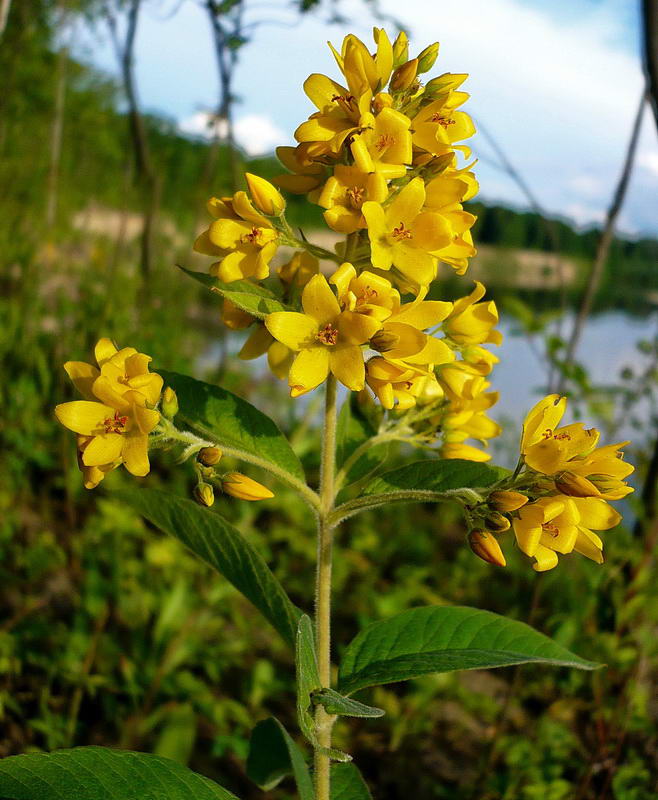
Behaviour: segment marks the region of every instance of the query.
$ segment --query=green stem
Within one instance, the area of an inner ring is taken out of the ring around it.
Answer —
[[[320,499],[316,493],[302,481],[297,478],[275,464],[243,450],[227,445],[214,437],[212,441],[205,440],[191,432],[177,429],[172,422],[162,416],[160,424],[160,428],[150,440],[153,445],[158,446],[171,442],[176,442],[187,445],[182,457],[184,461],[205,446],[216,446],[220,448],[225,456],[232,457],[252,464],[266,471],[298,493],[305,502],[318,514]]]
[[[315,620],[316,632],[316,650],[321,687],[331,687],[331,652],[330,648],[331,590],[333,524],[331,517],[334,508],[335,488],[336,424],[336,379],[331,375],[327,378],[320,475],[320,505],[318,517],[318,558],[317,563]],[[318,748],[315,752],[315,777],[316,800],[330,800],[330,758]],[[331,748],[331,731],[335,717],[329,714],[319,704],[315,713],[316,734],[320,748]]]
[[[452,500],[468,504],[475,504],[483,501],[482,491],[488,491],[464,487],[464,488],[446,490],[442,492],[429,490],[401,490],[355,498],[335,508],[330,517],[330,522],[334,527],[344,520],[358,513],[364,512],[394,502],[439,502]]]

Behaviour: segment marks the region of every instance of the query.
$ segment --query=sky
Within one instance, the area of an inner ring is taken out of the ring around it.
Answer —
[[[471,75],[463,88],[472,95],[465,109],[493,135],[542,205],[550,213],[563,215],[583,226],[602,221],[620,171],[643,84],[640,56],[639,0],[471,0],[467,3],[439,0],[380,0],[380,10],[403,23],[411,38],[412,55],[433,41],[441,42],[439,58],[429,77],[448,71]],[[242,50],[235,86],[239,100],[235,114],[237,139],[250,155],[269,153],[279,144],[293,144],[293,129],[314,110],[301,88],[311,71],[339,77],[326,41],[339,45],[345,33],[354,32],[370,45],[373,17],[363,0],[343,0],[337,5],[350,24],[329,24],[324,13],[308,15],[301,20],[291,10],[289,0],[253,0],[248,18],[254,24],[252,40]],[[145,0],[136,43],[136,70],[140,100],[145,109],[168,115],[188,134],[204,135],[207,113],[217,105],[218,83],[210,30],[205,13],[197,0]],[[646,108],[635,169],[619,225],[625,233],[658,236],[658,139],[655,122]],[[482,200],[520,207],[528,205],[515,183],[495,165],[495,156],[481,132],[469,141],[480,160],[475,169],[480,182]],[[75,35],[78,56],[112,74],[117,74],[116,58],[103,30],[78,29]]]

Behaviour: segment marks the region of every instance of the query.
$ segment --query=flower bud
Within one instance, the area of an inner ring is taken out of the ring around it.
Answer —
[[[393,44],[393,66],[397,67],[404,63],[408,60],[408,53],[409,41],[407,35],[404,31],[400,31]]]
[[[600,493],[600,496],[608,500],[617,500],[622,499],[635,490],[630,486],[620,479],[601,474],[593,474],[588,476],[588,480],[593,483]]]
[[[405,90],[412,86],[416,78],[418,70],[418,59],[412,59],[396,69],[390,81],[390,89],[394,92],[400,92]]]
[[[424,48],[418,56],[418,74],[426,73],[433,67],[437,59],[439,51],[439,43],[436,42]]]
[[[511,525],[509,518],[496,511],[492,511],[484,518],[484,523],[488,529],[495,533],[502,533],[508,530]]]
[[[263,213],[269,216],[278,216],[282,214],[286,206],[285,200],[278,190],[270,183],[266,180],[250,173],[246,173],[245,175],[253,202],[258,209]]]
[[[199,504],[206,507],[211,507],[214,503],[214,492],[211,485],[202,482],[196,485],[194,489],[194,497]]]
[[[381,330],[374,334],[370,341],[370,347],[374,350],[381,353],[387,352],[394,349],[399,344],[400,340],[399,335],[389,331]]]
[[[173,419],[178,412],[179,408],[176,392],[170,387],[166,387],[163,393],[161,403],[161,413],[168,419]]]
[[[555,483],[556,488],[564,495],[583,498],[588,497],[600,497],[600,492],[596,485],[586,478],[570,472],[564,472],[556,476]]]
[[[385,92],[381,92],[374,96],[373,103],[373,107],[376,113],[380,112],[385,108],[392,107],[393,103],[393,99],[390,94]]]
[[[255,501],[272,498],[275,495],[263,485],[240,473],[235,472],[224,475],[222,481],[222,490],[231,496],[242,500]]]
[[[220,460],[222,456],[222,452],[220,448],[212,446],[207,447],[203,447],[199,452],[196,459],[203,465],[207,467],[215,466]]]
[[[525,505],[528,501],[528,497],[516,491],[501,490],[492,492],[487,498],[487,502],[490,508],[499,512],[510,512],[518,509]]]
[[[480,558],[484,561],[490,564],[500,566],[506,566],[506,561],[499,544],[495,537],[489,532],[482,530],[474,530],[469,533],[468,538],[469,545],[472,551]]]

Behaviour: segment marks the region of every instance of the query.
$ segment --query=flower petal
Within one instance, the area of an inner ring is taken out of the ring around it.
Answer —
[[[307,392],[315,388],[325,380],[329,372],[329,348],[319,345],[319,346],[301,350],[295,358],[291,366],[288,380],[293,396]]]
[[[265,324],[268,330],[273,337],[291,349],[297,351],[309,346],[315,342],[318,331],[318,324],[312,317],[296,312],[275,312],[265,317]]]
[[[411,180],[399,193],[392,201],[387,209],[386,216],[387,220],[390,224],[391,229],[398,226],[402,221],[408,228],[414,220],[419,214],[425,202],[425,189],[423,180],[418,177]]]
[[[115,409],[101,403],[89,401],[73,401],[56,406],[55,411],[56,417],[60,423],[69,429],[79,434],[88,435],[96,435],[104,431],[103,421],[114,416]]]
[[[302,296],[302,304],[305,314],[314,319],[321,326],[333,321],[340,313],[340,307],[337,299],[324,276],[319,274],[313,276],[304,289]]]
[[[126,469],[132,474],[136,476],[143,476],[149,473],[150,467],[148,456],[148,440],[146,435],[134,435],[128,434],[122,438],[122,448],[121,453]]]
[[[92,390],[92,384],[99,375],[99,370],[95,367],[84,362],[79,362],[69,361],[64,364],[64,368],[75,387],[87,400],[95,400]]]
[[[365,376],[365,371],[362,348],[357,345],[351,346],[337,347],[330,352],[330,368],[335,377],[349,389],[353,391],[359,391],[364,388]]]
[[[113,463],[121,457],[124,435],[113,433],[97,435],[91,440],[82,453],[82,461],[85,466],[99,466]]]

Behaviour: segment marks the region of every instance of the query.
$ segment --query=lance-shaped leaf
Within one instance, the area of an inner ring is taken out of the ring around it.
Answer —
[[[220,515],[187,499],[181,498],[164,491],[152,489],[121,490],[115,494],[134,508],[150,522],[165,532],[179,539],[204,561],[219,572],[237,589],[254,604],[289,644],[294,645],[298,619],[302,613],[292,603],[281,585],[256,549],[246,541],[239,531]]]
[[[350,694],[362,688],[405,680],[429,673],[508,666],[516,664],[535,663],[592,670],[602,666],[581,658],[524,623],[509,619],[491,612],[465,607],[421,607],[406,611],[392,618],[371,624],[354,638],[345,651],[340,668],[338,690],[344,694]]]
[[[377,718],[383,716],[386,712],[382,709],[366,705],[349,697],[344,696],[330,688],[323,688],[312,693],[312,701],[317,705],[322,705],[328,714],[365,718]]]
[[[473,461],[454,459],[427,459],[408,464],[403,467],[386,472],[369,482],[362,491],[361,495],[375,495],[407,490],[442,492],[465,488],[487,488],[509,474],[507,470]]]
[[[331,777],[330,792],[331,800],[372,800],[372,796],[360,772],[354,763],[346,764],[333,764],[331,768]]]
[[[47,754],[29,754],[10,757],[0,760],[0,797],[4,800],[191,800],[235,800],[235,796],[214,782],[169,759],[148,754],[97,747],[81,747]]]
[[[331,758],[338,761],[351,761],[351,756],[338,750],[330,748],[324,748],[319,745],[316,734],[313,712],[313,696],[316,691],[322,691],[316,655],[313,625],[308,615],[302,615],[298,625],[296,643],[297,716],[300,729],[309,742],[317,749],[326,754]]]
[[[224,283],[208,274],[192,271],[180,266],[180,269],[193,279],[232,302],[235,306],[259,319],[264,319],[268,314],[281,311],[293,311],[293,309],[279,301],[274,294],[264,287],[246,280],[242,280],[229,283]]]
[[[302,752],[280,722],[276,718],[272,717],[258,723],[252,732],[246,766],[247,775],[264,791],[270,791],[287,775],[293,774],[296,782],[300,800],[313,800],[314,794],[312,781],[309,770]]]
[[[278,477],[291,476],[292,482],[304,482],[304,473],[301,463],[287,440],[273,421],[249,403],[225,389],[177,373],[159,370],[166,384],[177,393],[180,410],[175,419],[179,427],[183,424],[188,425],[204,437],[221,444],[229,455],[249,456],[249,461],[268,470]]]

